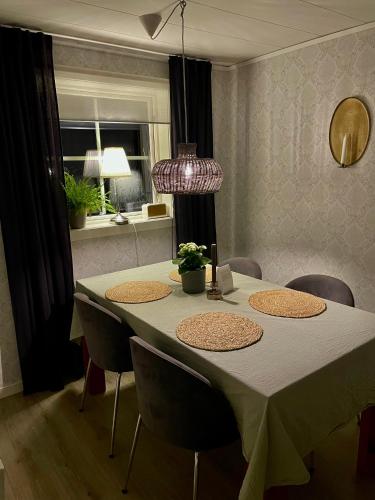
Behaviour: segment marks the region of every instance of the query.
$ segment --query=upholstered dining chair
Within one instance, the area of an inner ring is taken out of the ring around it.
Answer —
[[[133,370],[129,343],[129,338],[135,333],[128,325],[123,323],[121,319],[110,311],[91,300],[87,295],[80,293],[75,293],[74,298],[77,309],[80,322],[86,340],[89,356],[81,402],[80,411],[83,411],[87,393],[88,382],[91,368],[93,363],[102,369],[117,373],[117,378],[112,423],[112,428],[110,450],[110,457],[114,457],[114,447],[121,377],[122,373]]]
[[[130,341],[136,384],[139,414],[130,454],[128,468],[123,493],[127,493],[127,488],[139,433],[142,424],[153,433],[173,445],[194,451],[194,469],[193,500],[197,499],[198,483],[199,455],[201,451],[205,451],[227,445],[239,438],[236,422],[231,407],[223,394],[212,387],[210,381],[197,372],[148,344],[138,337],[132,337]]]
[[[351,290],[347,284],[337,278],[326,275],[312,274],[299,277],[291,281],[285,285],[288,288],[309,293],[313,295],[349,306],[354,307],[355,304],[353,295]]]
[[[261,268],[257,262],[249,258],[245,257],[235,257],[226,260],[219,265],[222,266],[228,264],[232,271],[252,277],[259,279],[262,279],[262,273]]]

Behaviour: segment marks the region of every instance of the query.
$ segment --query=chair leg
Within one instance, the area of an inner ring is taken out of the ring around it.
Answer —
[[[114,457],[114,445],[116,426],[117,420],[118,406],[119,396],[121,377],[122,373],[118,373],[117,378],[115,397],[113,415],[112,425],[111,444],[110,452],[109,457],[112,458]]]
[[[81,412],[84,410],[84,406],[86,398],[87,393],[88,385],[89,378],[92,365],[92,361],[90,357],[89,359],[86,371],[84,385],[83,391],[81,399],[81,403],[79,411]]]
[[[193,500],[197,500],[198,485],[199,467],[199,452],[195,452],[194,457],[194,474],[193,493]]]
[[[133,439],[133,441],[129,458],[128,468],[124,487],[122,491],[123,494],[127,494],[128,490],[127,488],[130,475],[136,448],[137,443],[140,431],[142,421],[141,416],[139,413],[135,431]]]

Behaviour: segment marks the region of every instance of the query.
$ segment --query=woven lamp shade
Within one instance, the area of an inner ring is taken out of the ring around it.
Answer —
[[[178,145],[178,155],[176,159],[168,159],[162,160],[156,163],[152,171],[153,181],[157,192],[165,194],[201,194],[214,193],[220,190],[223,178],[223,171],[220,165],[214,159],[206,158],[198,158],[196,155],[196,143],[182,143]]]

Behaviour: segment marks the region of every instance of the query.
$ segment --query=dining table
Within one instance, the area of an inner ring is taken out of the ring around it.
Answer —
[[[301,319],[272,316],[253,309],[249,304],[249,296],[263,290],[282,289],[281,286],[233,272],[234,289],[220,300],[207,300],[206,293],[188,294],[183,292],[181,284],[171,280],[168,274],[176,267],[169,261],[77,280],[76,290],[85,294],[123,319],[139,337],[194,369],[209,379],[215,388],[223,392],[233,408],[241,438],[243,454],[248,464],[239,495],[239,500],[262,500],[267,489],[287,485],[302,485],[311,479],[304,460],[327,436],[363,412],[363,430],[361,434],[358,459],[358,473],[367,469],[371,452],[370,440],[374,438],[375,420],[373,406],[375,402],[375,314],[326,300],[326,310],[317,316]],[[263,335],[259,341],[245,348],[230,351],[218,352],[194,348],[180,341],[176,335],[176,328],[181,321],[193,315],[208,312],[228,312],[245,316],[263,327]],[[151,302],[134,304],[115,302],[106,299],[106,290],[129,281],[147,281],[158,281],[171,286],[172,292],[165,298]]]

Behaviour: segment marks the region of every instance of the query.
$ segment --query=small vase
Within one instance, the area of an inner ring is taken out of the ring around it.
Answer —
[[[204,268],[199,270],[189,271],[182,274],[181,275],[183,292],[191,294],[200,293],[204,291],[206,285],[205,281],[206,275],[206,269]]]
[[[79,213],[71,211],[69,213],[69,222],[71,229],[80,229],[85,227],[86,223],[86,213]]]

